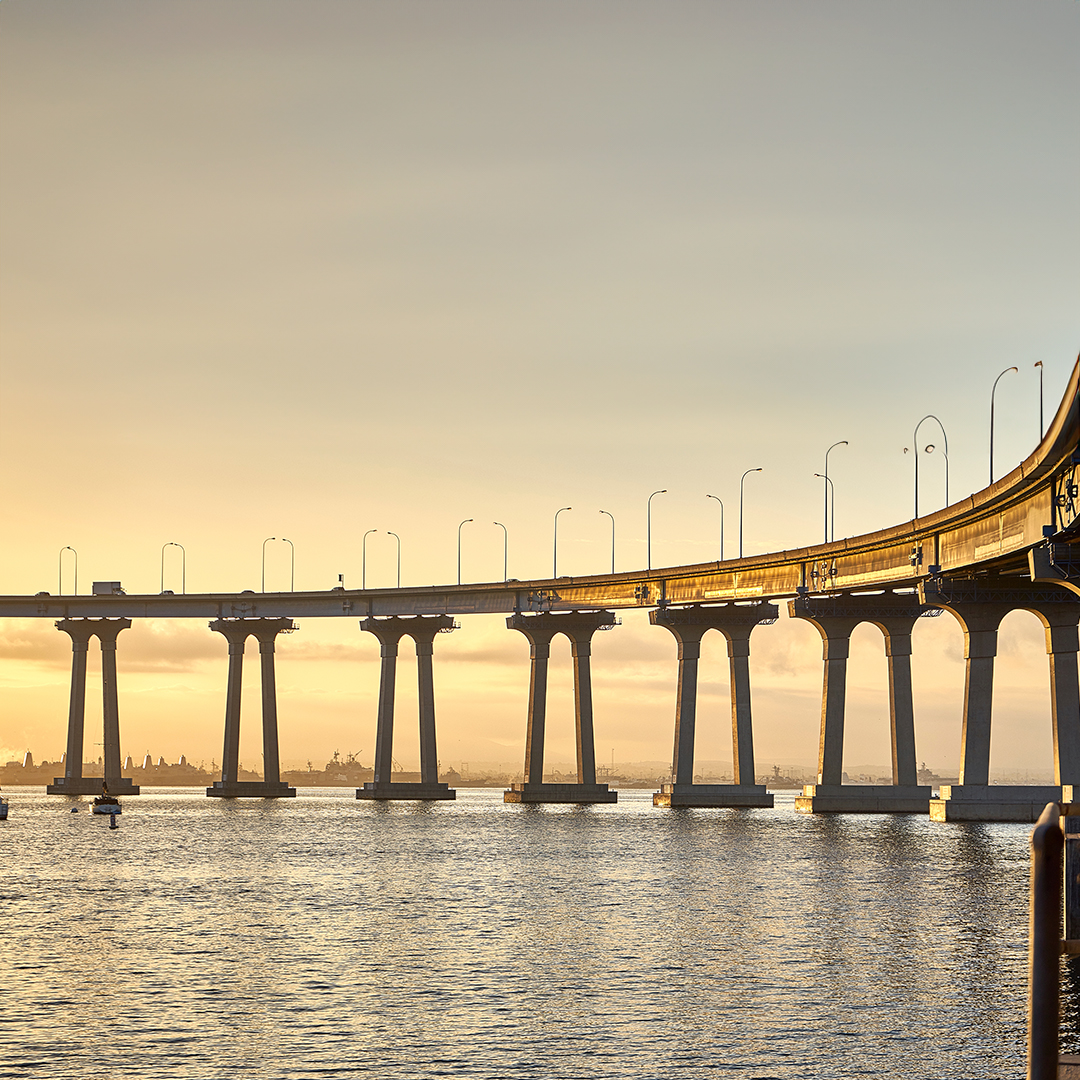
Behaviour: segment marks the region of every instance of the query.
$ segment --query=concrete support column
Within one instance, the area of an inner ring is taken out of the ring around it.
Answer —
[[[755,769],[752,724],[749,664],[751,627],[730,628],[726,630],[730,684],[734,781],[735,785],[753,785],[755,781]]]
[[[275,643],[274,636],[260,636],[259,641],[261,672],[261,685],[263,737],[263,762],[264,782],[270,784],[280,784],[279,744],[276,693],[275,662]]]
[[[103,741],[104,775],[105,783],[112,787],[114,791],[119,789],[122,774],[121,763],[116,658],[116,634],[103,636],[99,629],[99,639],[102,655],[102,679],[104,736]]]
[[[912,652],[911,629],[910,625],[903,627],[885,626],[885,649],[888,665],[890,712],[890,728],[892,755],[892,779],[894,785],[913,786],[917,784],[917,768],[911,674],[911,656]]]
[[[230,637],[228,642],[229,660],[224,729],[224,741],[222,765],[222,783],[235,785],[238,781],[240,724],[243,659],[246,643],[246,634],[242,637]]]
[[[421,784],[438,784],[438,764],[435,717],[435,700],[433,678],[433,637],[414,637],[417,662]]]
[[[82,633],[58,621],[57,627],[70,634],[72,643],[72,663],[64,780],[68,782],[82,780],[84,747],[85,700],[89,631]]]
[[[777,610],[774,605],[759,602],[752,604],[696,605],[658,609],[650,614],[650,622],[667,628],[677,640],[679,667],[672,774],[672,783],[663,783],[653,798],[654,806],[668,807],[708,806],[713,807],[772,807],[773,799],[764,786],[755,784],[749,667],[750,636],[755,626],[775,621]],[[694,753],[698,680],[702,638],[712,628],[724,634],[729,660],[734,784],[694,784]]]
[[[546,697],[550,651],[550,638],[530,639],[530,681],[524,769],[525,782],[529,784],[543,784],[544,745],[546,712]]]
[[[821,785],[840,785],[842,781],[843,742],[846,701],[846,668],[849,655],[851,629],[842,630],[838,628],[829,631],[827,636],[823,636],[823,658],[824,666],[820,732],[819,739],[819,765],[817,782]]]
[[[458,626],[450,615],[368,618],[360,622],[361,628],[377,637],[381,646],[381,672],[373,781],[356,790],[356,798],[367,800],[454,800],[457,792],[438,780],[438,770],[433,673],[433,642],[437,634],[453,631]],[[417,661],[420,766],[420,780],[393,780],[393,731],[396,683],[396,667],[400,641],[403,636],[411,637],[415,646]]]
[[[576,743],[578,784],[596,785],[596,765],[590,661],[591,651],[590,638],[574,633],[570,635],[574,680]]]
[[[47,793],[80,795],[100,793],[102,780],[96,777],[87,778],[82,776],[87,658],[90,637],[97,636],[102,652],[103,733],[104,782],[112,794],[138,794],[139,788],[122,777],[116,663],[116,644],[119,633],[132,625],[130,619],[93,618],[89,619],[63,619],[56,622],[56,628],[71,636],[73,653],[64,777],[57,777],[47,788]]]
[[[396,687],[396,666],[399,642],[399,637],[383,636],[379,638],[381,662],[374,772],[374,783],[391,783],[394,711]]]
[[[1044,625],[1049,665],[1055,776],[1055,783],[1080,785],[1080,683],[1078,679],[1078,634],[1075,613]]]
[[[989,782],[989,769],[994,667],[997,644],[997,628],[992,629],[965,630],[964,656],[966,665],[959,776],[960,785],[988,786]]]
[[[276,692],[275,645],[277,633],[294,631],[296,627],[290,618],[266,617],[259,618],[219,619],[208,624],[212,630],[222,634],[229,643],[229,663],[226,699],[222,778],[205,791],[208,796],[229,798],[242,797],[263,798],[294,797],[296,790],[281,782]],[[247,639],[251,636],[257,637],[260,652],[263,760],[263,780],[241,781],[239,777],[239,755],[243,662]]]
[[[596,782],[596,771],[591,672],[591,639],[595,630],[615,624],[614,616],[606,611],[556,613],[546,612],[533,615],[515,614],[507,619],[507,626],[522,633],[530,641],[530,685],[523,783],[514,785],[504,793],[504,801],[510,803],[592,803],[617,801],[617,793]],[[545,783],[543,777],[547,687],[551,640],[559,633],[564,634],[571,644],[574,676],[577,783]]]

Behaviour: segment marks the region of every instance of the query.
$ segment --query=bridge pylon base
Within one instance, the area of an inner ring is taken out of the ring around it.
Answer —
[[[96,796],[102,794],[103,778],[99,777],[82,777],[71,779],[63,777],[56,778],[46,787],[47,794],[55,794],[75,796],[92,795]],[[115,796],[140,794],[140,789],[130,778],[125,777],[110,782],[109,793]]]
[[[804,785],[802,796],[796,796],[795,805],[796,812],[804,814],[835,813],[886,813],[927,814],[931,803],[932,790],[929,786],[915,785],[818,785]]]
[[[512,784],[511,789],[504,791],[504,803],[537,804],[574,804],[617,803],[618,793],[609,789],[607,784],[562,783],[529,783]]]
[[[296,789],[283,782],[271,783],[260,781],[216,781],[212,786],[205,789],[206,796],[220,798],[291,798],[296,796]]]
[[[456,790],[450,788],[444,783],[369,782],[356,790],[356,799],[385,801],[394,800],[421,801],[443,801],[456,799]]]
[[[672,808],[689,807],[718,808],[771,808],[774,804],[774,797],[764,785],[707,784],[674,784],[666,783],[661,785],[661,790],[653,795],[653,806],[658,807]]]
[[[1070,784],[1062,787],[1047,785],[941,785],[938,798],[930,801],[930,820],[937,822],[977,821],[1016,822],[1035,822],[1048,802],[1070,801],[1073,788]]]

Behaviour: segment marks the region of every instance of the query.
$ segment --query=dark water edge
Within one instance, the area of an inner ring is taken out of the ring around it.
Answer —
[[[12,816],[0,829],[0,909],[4,918],[0,973],[0,1077],[516,1077],[776,1077],[1018,1078],[1025,1072],[1028,825],[933,824],[919,816],[797,816],[792,793],[778,793],[774,811],[654,810],[648,792],[624,791],[617,806],[537,809],[503,804],[498,790],[462,790],[453,804],[357,803],[351,789],[305,789],[295,801],[210,801],[196,790],[162,789],[127,800],[119,831],[39,789],[8,789]],[[1066,1045],[1077,1048],[1080,968],[1066,970]]]

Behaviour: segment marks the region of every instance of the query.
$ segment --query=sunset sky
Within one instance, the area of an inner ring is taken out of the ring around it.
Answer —
[[[645,501],[653,490],[653,565],[719,557],[719,496],[726,503],[726,555],[736,554],[739,478],[747,468],[744,545],[748,554],[821,540],[823,451],[833,442],[837,537],[889,526],[912,516],[912,426],[931,411],[948,429],[953,500],[987,484],[990,384],[1008,365],[997,396],[996,473],[1005,474],[1039,442],[1039,360],[1050,418],[1080,349],[1080,112],[1076,77],[1080,4],[807,2],[486,2],[3,0],[0,4],[0,316],[0,593],[56,592],[58,550],[77,548],[81,591],[96,579],[120,579],[129,593],[159,591],[162,543],[186,546],[188,592],[259,588],[263,538],[288,536],[295,544],[297,588],[359,587],[362,534],[369,529],[368,584],[393,585],[396,531],[405,585],[455,580],[457,524],[463,520],[463,580],[502,579],[502,522],[508,526],[511,577],[550,574],[553,514],[560,506],[560,573],[604,572],[610,561],[609,510],[617,520],[619,570],[645,565]],[[227,646],[202,621],[140,623],[119,638],[122,752],[220,761]],[[335,749],[372,760],[379,646],[351,620],[308,620],[278,648],[283,761],[321,765]],[[473,617],[435,646],[440,752],[444,764],[521,761],[528,678],[526,641],[495,618]],[[594,645],[598,759],[627,762],[670,758],[676,669],[674,640],[636,611]],[[820,641],[811,627],[782,620],[753,636],[755,733],[759,762],[815,764],[820,698]],[[27,750],[54,760],[64,747],[70,643],[49,622],[0,622],[0,762]],[[1036,618],[1017,612],[1002,630],[993,767],[1047,769],[1050,751],[1046,657]],[[948,615],[918,624],[914,660],[918,757],[942,772],[957,768],[963,675],[961,631]],[[846,762],[889,762],[885,668],[880,631],[864,625],[852,641]],[[712,634],[706,648],[698,759],[731,760],[724,643]],[[569,648],[555,651],[548,761],[573,760]],[[396,758],[416,768],[415,695],[407,660],[401,670]],[[241,758],[258,769],[257,676],[251,661]],[[923,463],[922,509],[944,503],[941,446]],[[286,546],[269,544],[266,587],[288,588]],[[91,677],[86,758],[99,756],[100,700]],[[168,562],[164,587],[179,589],[178,563]]]

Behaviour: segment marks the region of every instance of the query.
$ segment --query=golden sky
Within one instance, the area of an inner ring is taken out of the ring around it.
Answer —
[[[738,478],[746,468],[746,552],[792,547],[821,539],[821,455],[833,441],[837,536],[865,532],[911,516],[911,427],[932,410],[948,428],[953,498],[986,485],[989,385],[1010,364],[998,395],[997,474],[1011,467],[1038,442],[1038,359],[1044,362],[1050,416],[1076,357],[1080,180],[1075,69],[1080,23],[1077,3],[517,2],[182,2],[2,0],[0,15],[0,474],[6,512],[0,543],[3,593],[56,591],[58,549],[78,549],[80,580],[119,579],[130,593],[160,589],[162,543],[186,545],[188,591],[258,589],[265,536],[294,540],[298,589],[359,585],[363,531],[368,530],[368,583],[392,584],[397,532],[405,584],[453,581],[460,520],[464,580],[502,578],[502,521],[509,531],[511,577],[550,572],[552,514],[560,507],[560,573],[601,572],[610,562],[608,509],[617,517],[619,569],[645,563],[645,500],[653,490],[653,565],[673,565],[719,555],[719,496],[726,502],[726,554],[737,550]],[[201,623],[138,625],[120,638],[123,752],[219,759],[226,649]],[[321,762],[335,749],[371,758],[378,649],[350,621],[308,622],[279,648],[283,758]],[[526,643],[493,620],[470,618],[437,648],[441,758],[446,762],[520,759],[527,685]],[[645,761],[669,758],[675,671],[671,637],[633,615],[596,645],[598,757]],[[0,752],[59,756],[65,727],[67,643],[50,625],[0,625]],[[754,633],[758,758],[814,764],[821,649],[812,629],[782,622]],[[994,766],[1046,767],[1046,663],[1035,618],[1017,614],[1003,631]],[[919,624],[915,662],[919,756],[942,770],[956,766],[962,681],[959,628],[945,617]],[[861,628],[852,668],[847,761],[889,761],[880,634]],[[728,759],[723,648],[715,644],[699,743],[699,757]],[[567,661],[556,664],[550,760],[571,760]],[[404,669],[398,758],[408,766],[417,752]],[[943,501],[941,457],[925,460],[922,507]],[[287,587],[284,547],[268,546],[268,588]],[[257,759],[256,699],[245,714],[244,758]]]

